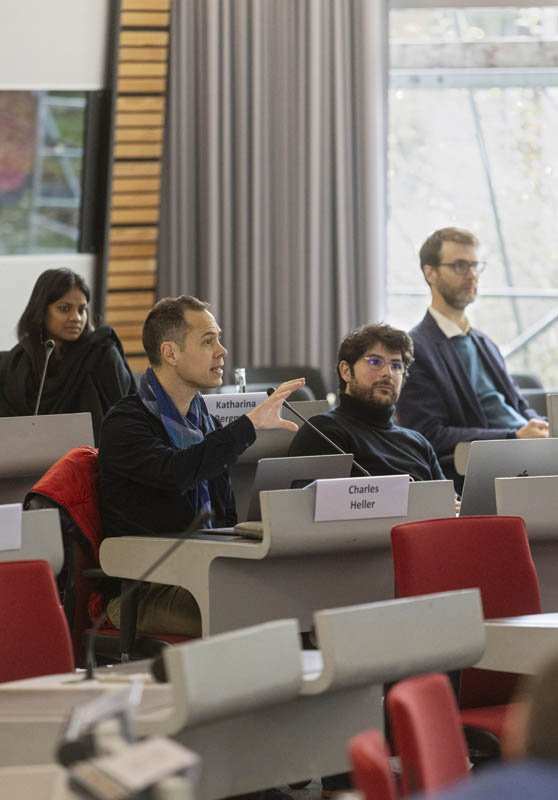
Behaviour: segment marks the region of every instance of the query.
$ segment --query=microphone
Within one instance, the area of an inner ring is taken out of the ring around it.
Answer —
[[[213,516],[212,510],[203,509],[198,513],[185,531],[179,534],[175,541],[168,547],[158,559],[150,565],[140,577],[132,582],[121,594],[121,602],[129,597],[141,583],[147,579],[157,567],[167,560],[190,535],[204,526]],[[87,632],[86,655],[86,673],[84,680],[93,680],[96,666],[94,644],[96,635],[108,617],[108,611],[106,610],[94,620],[92,628]]]
[[[35,409],[33,415],[38,415],[39,406],[42,395],[45,378],[49,359],[51,355],[55,348],[55,343],[53,339],[47,339],[44,343],[45,356],[45,360],[41,378],[40,383]]]
[[[321,437],[334,449],[341,454],[348,455],[344,451],[324,433],[309,420],[304,417],[288,402],[286,400],[282,403],[288,410],[306,424]],[[372,477],[370,473],[357,462],[353,454],[353,465],[360,471],[363,476]],[[276,391],[271,387],[267,389],[267,395],[270,396]]]

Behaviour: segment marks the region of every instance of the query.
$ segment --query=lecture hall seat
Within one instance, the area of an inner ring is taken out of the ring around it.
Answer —
[[[414,522],[394,526],[391,533],[396,595],[402,597],[476,587],[480,589],[485,619],[539,613],[541,608],[538,579],[531,555],[524,521],[519,517],[491,516],[472,516],[454,519],[448,518]],[[478,729],[486,731],[495,755],[499,755],[499,744],[509,703],[517,687],[519,677],[508,673],[474,669],[463,670],[459,699],[460,713],[470,745]]]
[[[398,796],[397,788],[389,759],[389,747],[383,735],[378,730],[369,730],[358,734],[349,741],[348,749],[352,770],[352,782],[355,789],[362,793],[364,800],[397,800]]]
[[[387,706],[395,749],[400,758],[401,766],[401,785],[404,798],[416,793],[434,794],[461,780],[469,779],[469,765],[466,743],[461,724],[459,711],[450,681],[445,674],[430,674],[401,681],[391,688],[387,696]]]
[[[74,670],[74,661],[70,633],[60,601],[51,567],[46,561],[29,561],[0,562],[0,629],[2,633],[0,649],[0,682],[12,681],[44,675],[70,672]]]

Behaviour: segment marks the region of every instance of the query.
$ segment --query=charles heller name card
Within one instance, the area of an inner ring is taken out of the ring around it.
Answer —
[[[316,496],[314,522],[385,517],[399,517],[407,515],[409,486],[409,475],[396,475],[390,476],[326,479],[316,481]]]
[[[253,392],[249,393],[242,393],[220,394],[203,395],[204,400],[210,413],[218,419],[222,425],[226,425],[244,414],[248,413],[265,400],[267,396],[267,392]]]

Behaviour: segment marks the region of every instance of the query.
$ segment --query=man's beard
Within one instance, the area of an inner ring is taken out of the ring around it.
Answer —
[[[378,387],[378,382],[369,386],[363,386],[355,381],[349,381],[350,395],[364,404],[368,406],[373,410],[381,412],[384,414],[389,410],[391,410],[398,400],[399,394],[393,386],[390,387],[389,395],[385,394],[377,395],[374,390]]]
[[[449,306],[457,310],[463,310],[476,299],[477,290],[474,288],[467,292],[467,297],[462,296],[467,290],[463,289],[459,290],[455,289],[450,289],[442,284],[437,287],[440,295]]]

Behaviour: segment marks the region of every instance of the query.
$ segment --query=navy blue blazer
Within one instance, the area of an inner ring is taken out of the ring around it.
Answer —
[[[558,795],[558,768],[555,762],[531,759],[515,762],[503,762],[472,772],[471,779],[461,781],[435,796],[440,800],[496,800],[504,797],[508,800],[554,800]],[[426,800],[427,795],[415,795],[413,800]]]
[[[489,428],[487,419],[482,409],[465,368],[457,358],[449,340],[442,331],[431,314],[427,312],[422,322],[410,331],[414,346],[415,359],[397,405],[399,420],[402,425],[419,431],[430,441],[439,457],[448,454],[452,454],[457,443],[466,441],[507,438],[510,434],[510,428]],[[527,419],[539,416],[536,411],[529,407],[508,374],[503,358],[497,346],[486,336],[474,328],[471,335],[497,390],[503,394],[507,403]]]

